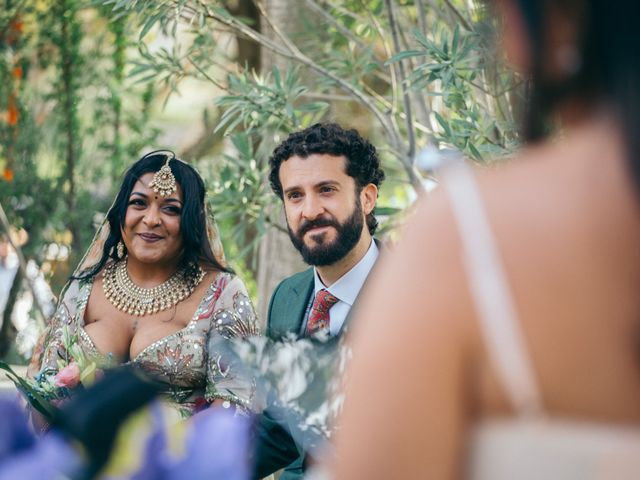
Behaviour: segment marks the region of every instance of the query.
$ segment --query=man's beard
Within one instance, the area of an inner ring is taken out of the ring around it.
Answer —
[[[305,263],[315,266],[324,266],[331,265],[343,259],[355,246],[360,239],[362,234],[364,223],[363,213],[360,201],[357,198],[354,210],[344,223],[340,223],[333,218],[320,218],[302,223],[297,232],[293,232],[291,228],[287,223],[289,235],[294,246],[300,253]],[[328,234],[327,232],[312,236],[315,246],[309,247],[304,241],[304,236],[311,228],[325,226],[333,226],[336,230],[335,240],[330,241],[325,238]]]

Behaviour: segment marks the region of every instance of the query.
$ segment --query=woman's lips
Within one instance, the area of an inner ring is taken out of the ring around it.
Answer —
[[[148,242],[154,242],[162,239],[163,237],[154,234],[144,233],[140,233],[142,234],[138,234],[142,239]]]

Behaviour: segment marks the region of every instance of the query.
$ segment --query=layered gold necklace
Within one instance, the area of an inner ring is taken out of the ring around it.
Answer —
[[[119,310],[128,314],[139,316],[156,313],[172,307],[190,296],[205,276],[205,272],[199,267],[193,274],[189,274],[183,269],[178,270],[168,279],[157,287],[148,288],[138,287],[130,278],[127,270],[126,261],[112,262],[105,267],[103,278],[103,289],[106,299]]]

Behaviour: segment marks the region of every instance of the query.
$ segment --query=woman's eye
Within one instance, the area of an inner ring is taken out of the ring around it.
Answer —
[[[178,207],[173,206],[169,206],[164,208],[165,211],[172,215],[178,215],[181,213],[181,209]]]
[[[128,205],[133,206],[145,206],[145,202],[141,199],[133,199],[129,201]]]

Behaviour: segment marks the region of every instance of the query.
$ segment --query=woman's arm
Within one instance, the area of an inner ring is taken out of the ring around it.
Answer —
[[[463,450],[469,410],[469,383],[467,377],[473,349],[468,339],[473,338],[473,310],[459,256],[460,246],[457,231],[444,198],[437,192],[409,219],[401,242],[381,260],[358,305],[353,324],[353,360],[348,373],[346,402],[337,437],[337,479],[433,478],[446,479],[459,477],[463,470]]]
[[[220,286],[223,290],[217,299],[212,310],[211,326],[209,334],[206,397],[209,402],[226,406],[228,402],[243,408],[249,408],[254,392],[254,381],[241,372],[235,369],[229,359],[229,355],[224,353],[227,339],[240,338],[258,334],[257,320],[254,308],[243,283],[238,277],[231,277],[227,284]]]
[[[59,302],[53,315],[48,321],[46,326],[39,338],[34,349],[27,372],[27,376],[31,378],[35,377],[44,367],[49,367],[53,369],[57,369],[57,365],[58,355],[63,347],[63,331],[65,327],[75,329],[77,320],[76,316],[78,305],[79,295],[88,296],[88,290],[83,291],[78,280],[72,280],[63,290],[62,297]]]

